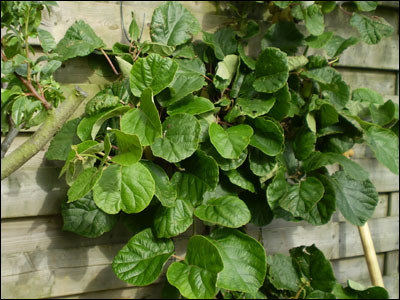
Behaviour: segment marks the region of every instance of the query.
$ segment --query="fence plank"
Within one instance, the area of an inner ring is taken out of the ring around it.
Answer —
[[[399,272],[399,250],[395,251],[387,252],[385,255],[385,261],[384,274],[387,275],[395,274]]]
[[[399,216],[399,192],[393,192],[395,193],[391,193],[390,200],[390,210],[389,215],[394,216]]]

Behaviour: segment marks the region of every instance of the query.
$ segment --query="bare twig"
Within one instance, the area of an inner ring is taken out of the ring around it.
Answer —
[[[119,75],[118,71],[115,68],[113,64],[108,56],[105,51],[101,48],[100,49],[100,50],[104,56],[105,56],[113,71],[116,75]]]
[[[22,128],[23,124],[19,127],[15,126],[15,124],[12,119],[10,114],[9,119],[10,128],[6,136],[1,145],[1,158],[2,160],[8,150],[14,139],[15,139],[19,132],[21,126]]]

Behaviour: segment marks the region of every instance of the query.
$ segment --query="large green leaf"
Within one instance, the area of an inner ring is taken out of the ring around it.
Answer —
[[[235,54],[237,50],[237,42],[235,38],[235,34],[232,28],[228,27],[217,30],[214,34],[212,34],[207,32],[203,32],[203,41],[213,49],[215,54],[216,58],[220,60],[223,60],[225,56],[231,54]]]
[[[278,162],[277,162],[275,157],[269,156],[265,154],[261,151],[256,148],[252,148],[250,152],[249,159],[250,170],[256,175],[260,177],[262,177],[262,182],[263,182],[273,177],[276,173],[278,169]]]
[[[185,113],[193,115],[198,115],[203,113],[208,112],[214,109],[214,104],[208,99],[203,97],[195,96],[189,93],[189,95],[171,105],[167,107],[167,112],[170,116],[181,113]]]
[[[236,169],[238,167],[243,164],[247,156],[247,149],[240,154],[239,158],[235,159],[227,159],[222,157],[217,151],[213,145],[209,142],[205,142],[201,144],[201,149],[208,155],[214,158],[217,163],[221,169],[222,170],[227,171],[232,169]]]
[[[76,118],[67,122],[66,122],[53,138],[47,151],[45,155],[46,159],[51,160],[66,160],[71,149],[71,145],[76,144],[80,141],[76,133],[78,125],[82,118]]]
[[[200,128],[200,124],[194,116],[187,114],[177,114],[166,118],[162,125],[163,129],[163,136],[156,138],[154,142],[151,146],[151,149],[154,155],[162,158],[170,162],[178,162],[192,155],[198,147]]]
[[[167,238],[176,236],[186,231],[193,222],[193,208],[190,202],[177,199],[173,207],[168,207],[160,206],[157,210],[154,216],[154,228],[158,238],[163,238],[161,237]]]
[[[278,170],[276,175],[268,186],[266,194],[269,205],[271,208],[273,210],[279,206],[279,200],[285,196],[286,195],[289,188],[290,187],[286,180],[285,173],[285,168],[281,167]]]
[[[301,284],[300,279],[293,265],[291,258],[287,256],[280,253],[278,253],[268,257],[267,264],[268,262],[269,269],[267,277],[273,286],[278,289],[283,289],[288,290],[293,292],[297,292]]]
[[[77,134],[79,138],[83,141],[92,139],[94,140],[98,132],[105,121],[109,119],[123,114],[129,110],[129,106],[124,106],[120,107],[117,107],[109,110],[89,117],[85,117],[79,124],[77,128]]]
[[[130,87],[132,92],[134,96],[140,97],[142,93],[146,88],[150,87],[153,91],[154,95],[156,95],[170,85],[174,78],[176,72],[178,68],[178,64],[173,60],[169,58],[161,56],[157,54],[151,54],[144,58],[139,58],[133,65],[131,69],[130,78]]]
[[[346,292],[351,295],[357,294],[354,298],[358,297],[360,299],[389,299],[389,295],[386,289],[384,288],[379,286],[375,286],[368,288],[365,287],[361,284],[351,280],[347,280],[348,286],[346,289]]]
[[[142,147],[140,143],[139,139],[137,135],[129,134],[116,129],[111,130],[115,135],[117,142],[118,150],[118,154],[113,157],[112,161],[121,165],[126,166],[131,165],[137,163],[140,159],[142,155]]]
[[[250,139],[253,134],[253,130],[250,126],[241,124],[241,125],[232,126],[225,130],[220,126],[216,123],[212,123],[209,128],[209,133],[211,142],[222,157],[230,159],[237,159],[246,148],[250,141]]]
[[[83,21],[79,20],[74,23],[67,31],[62,39],[58,43],[55,52],[61,55],[63,60],[65,60],[79,56],[86,56],[92,52],[97,48],[102,48],[106,46],[104,42],[98,37],[90,26]]]
[[[296,135],[293,143],[293,147],[294,153],[297,159],[302,160],[306,159],[315,149],[315,145],[317,140],[317,137],[315,133],[307,129],[304,128],[299,131],[298,131]]]
[[[304,11],[304,15],[305,23],[307,29],[310,33],[311,34],[315,36],[318,36],[324,33],[324,27],[325,29],[324,21],[324,17],[320,7],[316,4],[311,5],[307,7],[308,8]]]
[[[382,126],[386,125],[392,121],[395,116],[396,118],[395,109],[395,105],[392,100],[387,100],[384,104],[380,105],[372,104],[370,106],[370,111],[372,119],[374,123]]]
[[[356,44],[359,42],[359,39],[355,37],[351,37],[347,39],[341,37],[337,35],[335,35],[323,46],[326,51],[329,57],[334,57],[338,56],[343,53],[343,51],[347,49],[347,48]]]
[[[173,81],[169,86],[169,93],[162,94],[156,99],[160,104],[165,107],[175,103],[186,96],[202,88],[206,83],[204,77],[206,70],[203,62],[200,59],[196,58],[192,60],[182,59],[173,59],[178,64],[178,68]]]
[[[275,92],[281,88],[285,85],[288,79],[289,75],[289,69],[286,54],[277,48],[267,47],[261,53],[256,63],[256,68],[255,72],[257,79],[254,81],[253,86],[258,92],[271,93]]]
[[[120,99],[112,94],[111,90],[107,89],[108,90],[103,90],[99,92],[86,104],[85,108],[85,112],[87,116],[91,116],[102,112],[110,109],[119,105],[120,105]]]
[[[338,153],[332,153],[312,152],[304,162],[303,167],[306,172],[308,172],[319,169],[319,168],[333,164],[338,163],[343,167],[344,171],[348,175],[355,179],[363,180],[368,179],[369,175],[364,169],[355,162]]]
[[[155,237],[150,228],[148,228],[133,236],[123,248],[118,253],[113,260],[112,267],[116,275],[122,280],[132,285],[139,286],[149,285],[157,279],[161,273],[163,267],[173,253],[174,251],[174,245],[171,239],[159,239]]]
[[[235,229],[221,228],[211,232],[211,237],[214,241],[221,255],[224,266],[223,270],[218,274],[217,285],[218,287],[235,291],[239,291],[251,293],[256,293],[263,283],[266,273],[266,256],[264,247],[261,244],[251,237]]]
[[[214,298],[218,291],[216,285],[218,273],[225,268],[219,252],[215,245],[206,237],[199,235],[192,237],[189,241],[186,256],[184,262],[174,262],[168,269],[167,274],[167,278],[170,284],[176,287],[184,297],[194,299],[207,299]]]
[[[383,38],[388,37],[392,35],[394,31],[393,27],[382,18],[375,16],[373,18],[363,15],[357,13],[353,13],[353,14],[350,20],[350,24],[358,30],[361,35],[363,41],[368,44],[377,44]]]
[[[250,116],[251,118],[255,118],[259,116],[261,116],[268,113],[274,105],[275,103],[275,97],[270,96],[265,99],[254,99],[242,98],[238,98],[237,101],[236,105],[242,113],[244,115]]]
[[[314,36],[312,35],[306,38],[306,42],[307,46],[318,49],[323,47],[329,42],[333,35],[333,32],[330,32],[328,31],[318,36]]]
[[[231,54],[224,57],[224,59],[218,63],[215,76],[213,82],[215,87],[221,91],[222,92],[229,86],[231,82],[234,77],[237,67],[239,59],[237,55],[235,55]]]
[[[348,221],[357,226],[362,226],[371,217],[378,202],[378,195],[374,186],[369,179],[363,181],[354,179],[346,175],[344,171],[339,171],[332,175],[331,180],[333,186],[335,190],[337,205],[343,215]]]
[[[394,173],[399,175],[399,140],[395,133],[388,129],[377,126],[370,126],[365,132],[365,139],[367,144],[371,148],[375,155],[377,159]]]
[[[158,112],[153,100],[152,92],[151,88],[146,88],[142,93],[140,103],[140,107],[136,109],[134,108],[125,114],[121,119],[121,130],[126,133],[130,134],[134,134],[138,136],[141,144],[145,146],[151,145],[157,137],[160,137],[162,133],[162,128],[161,123]]]
[[[282,127],[275,120],[269,119],[259,117],[251,121],[250,124],[254,130],[254,134],[251,138],[250,145],[257,148],[263,152],[267,155],[271,156],[275,156],[282,152],[284,148],[284,133]]]
[[[237,197],[233,196],[226,196],[219,198],[211,199],[196,208],[194,212],[195,216],[204,221],[219,225],[226,227],[235,228],[241,227],[249,222],[251,218],[250,212],[246,205],[242,200]]]
[[[150,28],[152,41],[171,46],[175,46],[183,44],[192,38],[193,35],[197,34],[200,30],[200,25],[196,18],[181,4],[175,1],[168,1],[154,10]]]
[[[117,222],[119,217],[116,215],[109,215],[98,208],[93,200],[91,193],[72,203],[63,202],[61,208],[61,212],[63,219],[63,230],[73,232],[82,236],[90,238],[100,237],[102,234],[111,230]]]
[[[138,162],[138,163],[128,166],[111,165],[105,170],[103,172],[102,176],[93,189],[93,197],[96,205],[104,211],[110,214],[116,214],[121,210],[127,213],[138,213],[148,206],[155,192],[155,182],[148,169]]]
[[[320,201],[324,194],[324,186],[317,178],[313,177],[307,177],[305,180],[293,185],[288,188],[287,192],[279,201],[279,206],[288,211],[295,217],[301,217],[312,209]]]
[[[230,182],[240,187],[253,193],[255,193],[256,192],[254,184],[254,177],[248,169],[243,167],[241,168],[233,169],[226,172],[225,173],[228,177]]]
[[[81,173],[79,175],[73,183],[67,193],[68,197],[68,203],[70,203],[80,199],[87,195],[100,178],[103,172],[94,167],[91,167],[86,169]]]
[[[185,172],[176,172],[172,177],[171,181],[177,191],[177,198],[191,202],[194,206],[202,202],[203,194],[207,191],[211,191],[215,189],[219,180],[219,169],[215,160],[200,150],[197,150],[191,157],[181,162],[181,167],[185,169]]]
[[[50,52],[50,51],[55,49],[57,45],[55,41],[53,35],[52,37],[51,33],[43,29],[39,28],[38,28],[37,32],[40,43],[44,52]]]
[[[176,195],[176,191],[174,187],[170,181],[167,174],[165,172],[160,166],[150,161],[145,160],[141,160],[141,162],[150,172],[155,182],[155,195],[159,200],[164,207],[173,207],[175,204]]]

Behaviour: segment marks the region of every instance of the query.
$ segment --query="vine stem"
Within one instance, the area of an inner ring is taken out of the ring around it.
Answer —
[[[181,257],[174,254],[173,253],[172,257],[178,260],[182,261],[185,259]]]
[[[354,14],[346,10],[342,7],[342,4],[341,4],[338,6],[341,11],[345,14],[351,16]]]
[[[11,115],[9,115],[9,120],[10,128],[6,136],[1,145],[1,158],[2,160],[8,150],[13,141],[16,137],[18,134],[20,130],[20,127],[15,126],[15,124],[12,119]],[[21,128],[23,125],[22,123]]]
[[[28,29],[30,14],[30,7],[28,10],[27,16],[27,20],[25,26],[25,41],[26,53],[26,57],[29,58],[29,52],[28,35]],[[31,63],[27,62],[27,78],[30,83],[31,80],[31,75],[30,64]]]
[[[118,71],[115,68],[113,64],[108,56],[105,51],[101,48],[100,49],[100,50],[104,56],[105,56],[113,71],[116,75],[119,75]]]
[[[303,287],[300,287],[300,288],[297,292],[294,298],[294,299],[298,299],[300,295],[303,290]]]

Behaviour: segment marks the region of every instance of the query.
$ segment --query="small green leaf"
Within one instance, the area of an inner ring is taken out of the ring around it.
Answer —
[[[197,34],[200,30],[200,25],[196,18],[181,4],[179,2],[169,1],[154,10],[150,27],[151,37],[152,41],[171,46],[175,46],[183,44],[192,38],[193,35]]]
[[[118,56],[115,56],[115,58],[118,64],[119,68],[124,76],[129,77],[131,73],[132,66],[133,65],[122,58]]]
[[[224,59],[224,57],[230,54],[235,54],[237,50],[237,42],[235,38],[235,34],[232,28],[227,27],[218,30],[213,34],[207,32],[203,32],[203,41],[213,49],[217,59],[222,60]]]
[[[38,31],[38,37],[41,45],[44,52],[50,52],[50,51],[55,49],[57,45],[55,41],[53,35],[52,37],[51,33],[43,29],[39,28],[38,27],[37,33]]]
[[[301,55],[303,56],[288,56],[287,59],[288,63],[289,71],[292,71],[298,69],[307,65],[308,61],[308,60],[305,56]]]
[[[173,104],[167,108],[167,112],[170,116],[181,113],[186,113],[192,115],[198,115],[212,110],[215,108],[213,103],[208,99],[203,97],[195,96],[191,94],[178,101]]]
[[[195,216],[204,221],[219,225],[226,227],[235,228],[241,227],[249,222],[251,218],[251,214],[246,205],[242,200],[234,196],[224,196],[226,197],[217,198],[208,200],[207,202],[197,207],[194,212]]]
[[[70,203],[80,199],[87,195],[100,178],[103,172],[94,167],[85,169],[82,173],[81,172],[74,182],[68,191],[68,203]]]
[[[214,298],[218,291],[216,287],[217,277],[218,274],[224,267],[219,251],[211,240],[206,237],[199,235],[191,237],[189,241],[186,256],[184,262],[174,262],[168,269],[167,274],[167,278],[170,284],[176,287],[184,297],[194,299],[205,299]]]
[[[193,208],[190,202],[177,199],[173,207],[168,207],[160,206],[157,210],[154,216],[154,228],[158,238],[167,238],[176,236],[186,231],[193,222]]]
[[[261,151],[256,148],[252,148],[250,152],[249,159],[249,163],[251,171],[256,175],[260,177],[262,177],[263,182],[273,177],[277,171],[278,169],[278,164],[275,157],[269,156],[265,154]]]
[[[142,147],[139,140],[138,135],[128,134],[114,128],[111,132],[115,134],[117,142],[118,150],[118,154],[113,157],[111,161],[121,165],[126,166],[131,165],[137,163],[140,159],[142,155]]]
[[[172,239],[159,239],[155,237],[150,228],[148,228],[133,236],[123,248],[118,253],[113,260],[112,267],[115,274],[122,280],[132,285],[139,286],[145,286],[150,284],[156,280],[160,275],[163,267],[173,253],[174,251],[174,245]]]
[[[363,226],[367,220],[371,217],[378,202],[378,195],[374,186],[369,179],[363,181],[354,179],[346,175],[344,171],[339,171],[332,175],[331,180],[333,186],[335,190],[337,205],[343,215],[348,221],[357,226]]]
[[[200,126],[197,120],[194,116],[187,114],[177,114],[166,118],[162,125],[163,135],[164,136],[156,138],[154,142],[151,146],[151,149],[154,155],[162,158],[170,162],[178,162],[192,155],[198,147],[200,128]]]
[[[129,35],[131,40],[133,41],[137,41],[139,37],[140,32],[139,27],[136,21],[134,13],[135,12],[131,12],[131,16],[132,20],[129,27]]]
[[[254,179],[251,175],[252,175],[249,171],[248,169],[240,168],[236,168],[238,169],[233,169],[226,172],[225,173],[228,177],[231,183],[232,183],[240,187],[253,193],[256,193],[254,183],[253,185]]]
[[[150,87],[153,91],[154,95],[156,95],[170,85],[174,78],[176,72],[178,68],[178,64],[173,60],[169,58],[161,56],[157,54],[151,54],[146,57],[137,59],[133,65],[131,69],[130,76],[130,87],[132,92],[134,96],[140,97],[142,93],[146,88]]]
[[[357,13],[353,13],[353,14],[350,20],[350,24],[358,30],[361,35],[363,41],[368,44],[377,44],[383,38],[388,37],[392,35],[394,31],[393,27],[382,18],[374,16],[374,19],[367,16],[361,15]]]
[[[125,114],[121,119],[121,130],[126,133],[137,135],[139,138],[140,142],[143,146],[147,146],[152,144],[156,138],[161,136],[162,132],[162,128],[160,118],[157,109],[153,100],[153,96],[151,88],[147,88],[143,90],[140,102],[140,107],[136,109],[134,108]]]
[[[256,99],[238,98],[237,101],[236,105],[242,113],[244,115],[251,116],[249,117],[254,118],[267,114],[275,104],[275,97],[269,96],[268,98],[264,99]]]
[[[246,125],[238,125],[230,127],[225,131],[219,124],[214,123],[209,126],[209,133],[211,142],[222,157],[230,159],[237,159],[247,146],[249,144],[251,136],[253,135],[253,130],[250,126]]]
[[[320,7],[318,5],[314,4],[313,5],[306,7],[308,8],[304,11],[304,15],[305,23],[307,29],[312,35],[317,36],[318,36],[324,33],[324,27],[325,29],[324,21],[324,17]]]
[[[356,44],[359,42],[359,39],[355,37],[351,37],[347,39],[345,39],[339,36],[335,35],[322,47],[326,50],[326,51],[329,57],[334,57],[338,56],[343,53],[343,51],[347,49],[347,48]]]
[[[245,50],[244,52],[243,46],[244,45],[240,44],[238,46],[238,52],[242,60],[251,70],[255,70],[256,65],[256,61],[252,58],[246,55]]]
[[[333,32],[324,32],[324,33],[318,36],[314,36],[312,35],[306,38],[305,40],[307,45],[312,48],[316,48],[317,49],[322,48],[329,42],[333,35]]]
[[[243,164],[247,156],[247,149],[244,150],[237,159],[227,159],[222,157],[211,143],[207,142],[201,144],[201,149],[206,152],[206,154],[214,158],[217,163],[221,169],[222,170],[227,171],[232,169],[236,169],[238,167]]]
[[[109,91],[110,90],[103,90],[99,92],[87,103],[85,108],[85,112],[87,116],[91,116],[105,111],[120,105],[120,99],[117,97],[112,95]]]
[[[234,291],[238,291],[252,293],[256,293],[263,283],[266,273],[266,256],[264,247],[261,244],[251,237],[235,229],[222,228],[212,231],[211,236],[218,250],[221,255],[224,266],[223,270],[218,274],[217,287],[227,289]]]
[[[50,60],[41,70],[42,75],[45,75],[42,77],[49,76],[55,72],[60,66],[61,68],[62,62],[58,60]]]
[[[267,262],[269,267],[268,278],[269,280],[275,288],[288,290],[294,292],[298,292],[300,285],[300,279],[292,263],[292,259],[285,255],[278,253],[268,257]]]
[[[254,134],[251,138],[250,145],[257,148],[263,152],[267,155],[271,156],[275,156],[282,152],[284,148],[284,135],[282,127],[275,121],[271,119],[261,118],[260,117],[250,122],[254,130]]]
[[[378,1],[353,1],[356,5],[358,9],[358,10],[363,11],[372,11],[376,9],[378,5]]]
[[[278,49],[276,48],[268,47],[263,50],[260,55],[257,61],[255,70],[257,79],[254,81],[253,86],[258,92],[271,93],[275,92],[281,88],[285,85],[288,79],[289,75],[289,69],[286,54]]]
[[[63,230],[72,232],[88,238],[95,238],[100,236],[104,233],[110,231],[118,221],[118,215],[110,215],[105,213],[97,207],[90,193],[84,197],[72,203],[63,202],[61,209],[61,213],[64,221]]]
[[[13,102],[12,107],[11,113],[12,119],[14,122],[16,126],[18,126],[22,123],[25,118],[25,113],[28,100],[29,101],[27,97],[23,96],[20,96]]]
[[[370,109],[371,115],[373,122],[377,124],[382,126],[386,125],[392,121],[395,116],[395,105],[390,99],[383,104],[382,105],[370,104]]]
[[[141,51],[144,53],[155,53],[165,57],[166,56],[171,56],[175,49],[175,47],[173,46],[168,46],[163,44],[157,43],[153,43],[146,41],[143,44],[143,49],[145,49]]]
[[[90,26],[83,21],[79,20],[74,23],[67,31],[64,37],[58,42],[55,52],[61,55],[64,61],[78,56],[86,56],[91,53],[98,48],[102,48],[106,46],[104,42],[98,37]]]
[[[138,213],[148,206],[155,192],[155,182],[147,168],[138,162],[138,163],[128,166],[111,165],[105,170],[103,172],[102,176],[93,189],[93,197],[97,206],[105,212],[112,214],[116,214],[121,210],[127,213]]]

